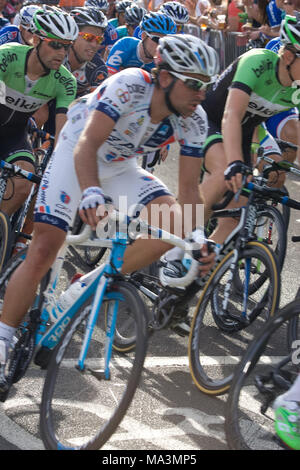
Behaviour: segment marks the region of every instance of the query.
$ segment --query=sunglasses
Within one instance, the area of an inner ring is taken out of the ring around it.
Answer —
[[[184,82],[187,87],[194,91],[197,91],[204,90],[210,85],[214,83],[215,81],[214,79],[208,82],[203,82],[202,80],[189,77],[186,76],[172,71],[169,71],[169,73]]]
[[[63,48],[66,50],[64,51],[68,51],[72,44],[72,42],[68,42],[66,43],[49,39],[42,39],[47,42],[48,46],[55,50],[59,50]]]
[[[158,36],[152,36],[154,35],[147,34],[147,35],[151,40],[157,44],[158,44],[160,39],[162,38]]]
[[[179,33],[183,31],[183,29],[184,25],[182,24],[177,24],[176,27],[176,32]]]
[[[83,32],[79,32],[79,36],[85,40],[85,41],[90,42],[96,41],[99,44],[101,44],[103,40],[104,36],[105,35],[95,35],[91,33]]]

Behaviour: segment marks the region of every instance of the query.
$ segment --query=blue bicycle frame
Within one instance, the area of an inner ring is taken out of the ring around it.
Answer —
[[[109,380],[109,363],[111,358],[113,341],[118,309],[118,300],[122,300],[118,292],[106,292],[108,284],[111,280],[111,276],[118,274],[122,266],[124,254],[127,244],[127,238],[118,234],[115,240],[111,240],[112,248],[109,259],[105,265],[100,268],[96,268],[99,272],[95,279],[83,289],[82,293],[78,299],[64,313],[61,318],[46,331],[46,327],[49,317],[47,306],[43,306],[41,317],[41,322],[36,334],[36,343],[38,347],[45,348],[52,351],[58,343],[66,327],[78,311],[92,295],[94,295],[82,349],[78,361],[78,368],[83,371],[85,367],[85,360],[89,345],[103,300],[114,300],[108,311],[108,319],[106,333],[107,338],[105,356],[105,366],[104,377]],[[57,275],[51,287],[54,291],[57,281]]]

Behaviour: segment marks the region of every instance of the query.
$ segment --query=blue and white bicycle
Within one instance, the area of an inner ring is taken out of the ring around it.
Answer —
[[[35,363],[47,369],[42,398],[40,414],[40,428],[42,438],[46,449],[98,449],[103,446],[117,428],[131,403],[140,379],[147,350],[147,341],[148,337],[146,308],[135,287],[124,278],[120,272],[126,247],[134,238],[128,229],[132,220],[125,215],[120,223],[121,214],[113,210],[109,219],[116,221],[116,231],[114,237],[109,239],[92,239],[90,228],[86,226],[81,234],[68,236],[47,278],[41,283],[35,304],[18,330],[15,347],[12,351],[6,376],[11,387],[23,377],[33,358]],[[95,246],[105,246],[111,249],[108,260],[93,271],[92,281],[81,287],[80,294],[69,308],[54,322],[52,311],[55,306],[55,293],[60,282],[60,275],[68,246],[81,244]],[[118,315],[135,324],[135,349],[125,356],[114,350],[113,345],[116,323]],[[189,244],[182,239],[140,221],[139,232],[151,233],[153,237],[160,239],[191,252]],[[2,273],[0,281],[0,291],[5,285],[11,274],[26,255],[20,253],[18,257],[10,263]],[[191,268],[182,280],[183,285],[192,282],[198,274],[198,263],[191,257]],[[9,389],[0,399],[4,401],[8,397]]]

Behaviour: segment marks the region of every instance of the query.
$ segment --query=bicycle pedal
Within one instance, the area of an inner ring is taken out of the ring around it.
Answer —
[[[37,352],[35,355],[34,360],[34,364],[41,367],[42,371],[43,370],[47,369],[48,365],[49,364],[52,352],[53,351],[49,349],[44,347],[41,347]]]

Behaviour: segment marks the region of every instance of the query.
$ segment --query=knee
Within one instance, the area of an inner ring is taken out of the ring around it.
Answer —
[[[18,198],[21,202],[25,201],[29,194],[32,186],[32,184],[30,181],[23,179],[18,179],[14,178],[14,196]]]

